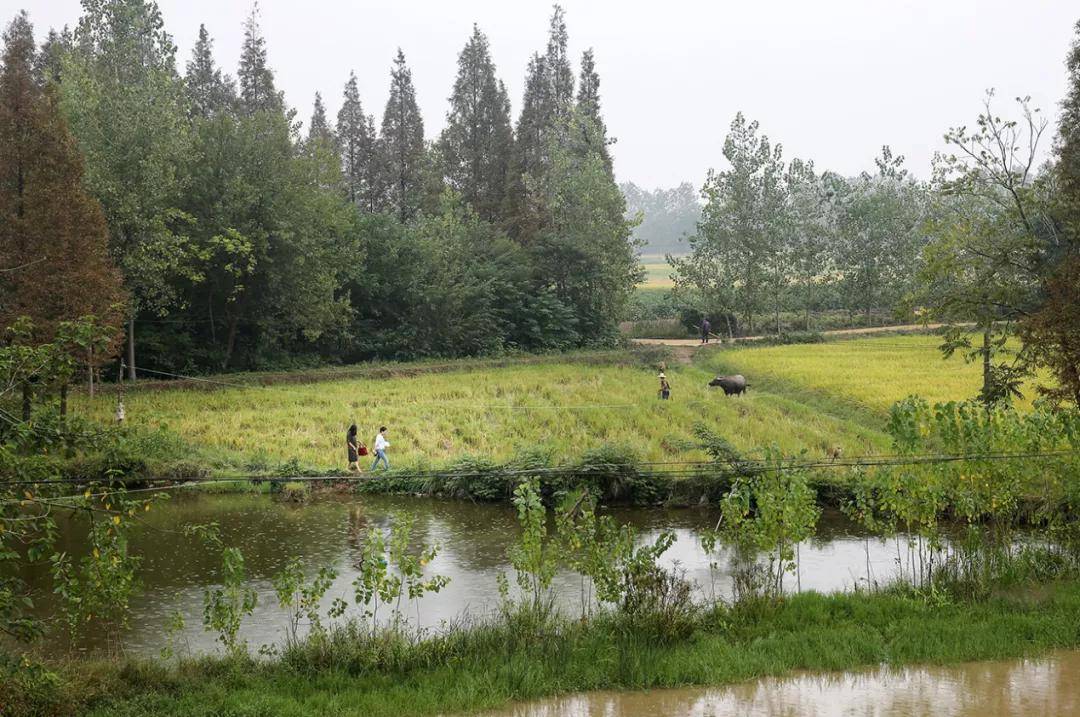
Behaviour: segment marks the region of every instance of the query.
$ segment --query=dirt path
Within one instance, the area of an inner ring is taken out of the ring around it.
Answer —
[[[944,324],[906,324],[888,326],[829,330],[820,333],[826,337],[837,337],[884,333],[912,333],[941,328]],[[708,347],[721,345],[721,341],[713,339],[709,344],[702,344],[700,339],[688,338],[689,339],[635,338],[631,342],[644,345],[659,345],[688,348]],[[755,335],[757,336],[738,337],[733,340],[736,342],[749,342],[763,340],[772,337],[769,335]]]

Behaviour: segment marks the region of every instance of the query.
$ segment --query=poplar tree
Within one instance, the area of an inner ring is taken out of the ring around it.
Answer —
[[[402,221],[410,219],[420,210],[424,193],[424,173],[425,153],[423,121],[417,104],[410,70],[407,66],[404,54],[399,47],[391,74],[390,95],[383,115],[380,138],[382,144],[383,182],[386,187],[389,205]]]
[[[128,376],[135,378],[135,311],[164,312],[178,300],[171,278],[186,271],[185,232],[188,226],[177,213],[184,184],[177,170],[184,165],[189,149],[189,123],[183,87],[175,71],[175,49],[156,4],[145,0],[83,0],[84,11],[74,35],[73,51],[64,58],[60,85],[63,109],[86,161],[85,185],[103,205],[110,232],[110,251],[132,296],[128,330]]]
[[[58,107],[55,89],[43,87],[34,65],[34,41],[32,27],[23,12],[10,23],[4,35],[3,67],[0,73],[0,266],[5,274],[0,290],[0,325],[8,327],[20,316],[31,317],[38,341],[53,341],[61,323],[92,314],[119,329],[122,318],[119,305],[124,298],[120,274],[108,256],[108,230],[100,205],[82,187],[82,158]]]
[[[374,213],[381,204],[378,188],[379,184],[376,140],[373,117],[364,113],[359,94],[356,75],[352,71],[344,89],[344,101],[337,115],[336,131],[340,149],[345,191],[348,200],[365,212]]]
[[[439,146],[444,175],[449,183],[474,209],[481,218],[493,222],[499,219],[504,209],[509,177],[513,137],[510,120],[510,103],[505,87],[496,77],[487,37],[474,25],[472,36],[459,56],[457,77],[452,92],[446,127],[441,136]]]
[[[207,118],[217,113],[231,110],[235,104],[236,98],[235,83],[216,66],[213,56],[213,42],[204,25],[200,25],[198,38],[191,57],[186,67],[185,83],[191,116]]]

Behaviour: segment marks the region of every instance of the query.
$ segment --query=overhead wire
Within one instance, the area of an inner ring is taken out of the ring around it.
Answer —
[[[729,461],[679,461],[631,464],[598,464],[586,467],[575,466],[482,470],[442,470],[391,472],[386,476],[397,480],[420,479],[440,479],[489,477],[493,474],[506,478],[548,475],[586,477],[600,473],[631,469],[636,477],[653,478],[718,475],[736,476],[795,470],[899,466],[967,461],[977,462],[1060,457],[1080,454],[1077,450],[954,454],[942,454],[863,456],[858,459],[806,461],[797,460],[741,459]],[[356,483],[380,480],[372,474],[337,476],[251,476],[191,479],[134,479],[130,481],[91,481],[72,479],[5,481],[6,485],[14,486],[119,484],[124,488],[126,483],[141,485],[147,482],[166,482],[170,485],[125,489],[126,494],[156,492],[220,483],[282,483],[289,482],[312,483],[319,482]],[[46,500],[57,507],[78,507],[61,505],[57,501],[110,496],[112,491],[87,495],[83,493],[41,498],[11,499],[0,502],[7,505]],[[676,466],[667,469],[640,470],[641,465]]]

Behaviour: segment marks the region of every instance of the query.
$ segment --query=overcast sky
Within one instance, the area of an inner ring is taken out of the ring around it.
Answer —
[[[764,132],[785,146],[785,154],[813,159],[818,167],[852,175],[869,167],[883,143],[907,157],[910,169],[923,178],[948,126],[973,123],[986,89],[997,88],[1000,112],[1011,111],[1013,97],[1027,94],[1055,123],[1065,84],[1064,60],[1080,11],[1078,0],[812,0],[701,1],[565,0],[572,56],[591,46],[596,50],[604,113],[610,134],[618,139],[614,152],[617,177],[648,187],[671,186],[685,180],[700,185],[709,167],[723,167],[722,146],[726,129],[737,110],[760,122]],[[315,91],[321,92],[333,117],[350,69],[356,69],[366,110],[379,116],[386,100],[392,56],[400,44],[411,68],[429,139],[443,126],[458,53],[476,22],[489,37],[498,72],[510,90],[516,122],[528,56],[544,47],[551,4],[532,0],[261,0],[261,22],[279,87],[306,123]],[[252,5],[246,0],[159,0],[167,27],[176,41],[181,69],[186,62],[201,22],[215,39],[217,60],[233,75],[238,62],[244,20]],[[20,8],[28,9],[40,39],[51,26],[74,25],[80,12],[80,0],[0,0],[4,23]]]

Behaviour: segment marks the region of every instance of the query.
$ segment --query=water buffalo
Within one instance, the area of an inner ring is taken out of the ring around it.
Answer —
[[[747,390],[748,384],[744,376],[740,375],[733,375],[729,376],[718,376],[709,382],[709,387],[719,387],[723,389],[725,395],[742,394]]]

